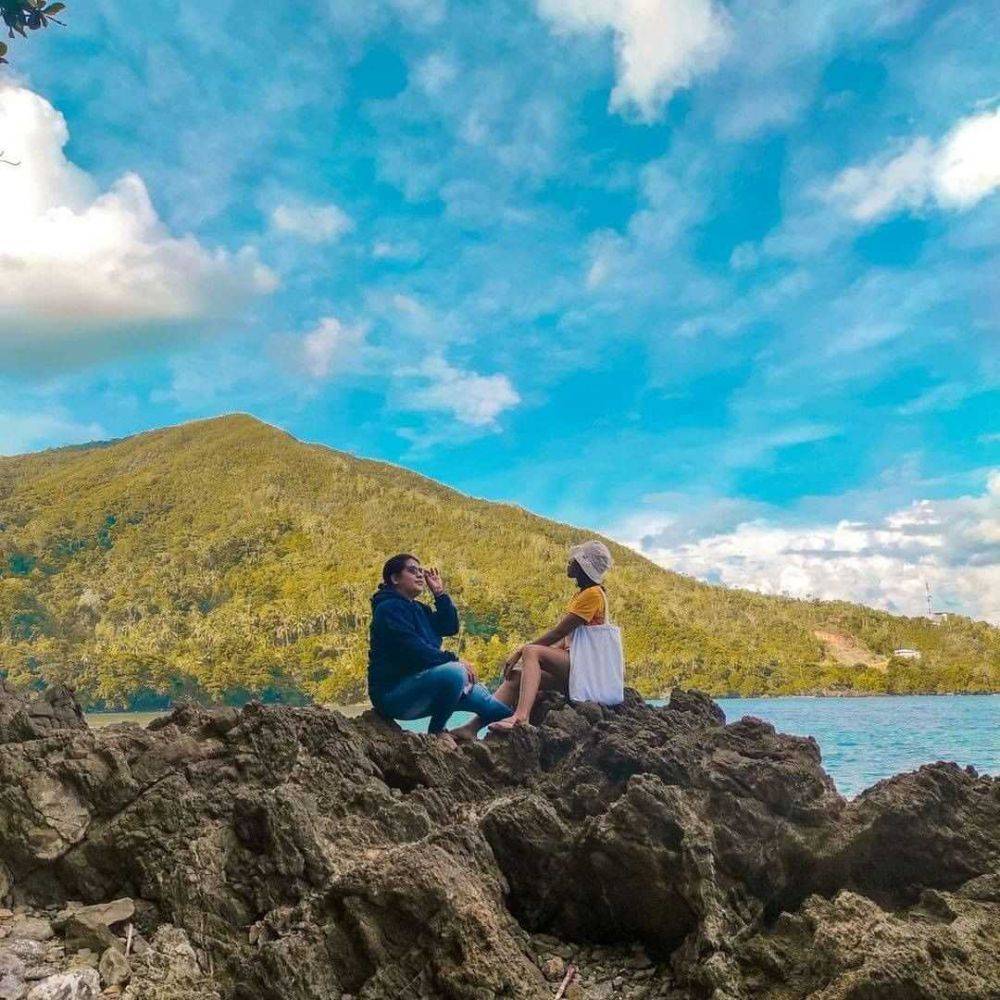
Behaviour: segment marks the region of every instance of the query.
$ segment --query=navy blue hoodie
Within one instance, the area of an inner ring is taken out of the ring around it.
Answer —
[[[386,587],[376,592],[371,599],[373,615],[371,620],[368,677],[369,696],[377,708],[380,695],[389,691],[403,678],[440,664],[457,660],[456,654],[441,649],[442,637],[458,634],[459,622],[456,608],[447,594],[436,595],[434,611],[426,604],[407,598],[394,589]]]

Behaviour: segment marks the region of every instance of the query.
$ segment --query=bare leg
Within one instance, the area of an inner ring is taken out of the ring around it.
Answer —
[[[564,650],[544,646],[528,645],[523,652],[521,662],[522,670],[517,703],[513,715],[490,726],[492,731],[501,731],[512,728],[517,725],[527,724],[542,680],[543,672],[558,684],[563,673],[568,676],[569,662],[569,654]]]
[[[541,679],[541,671],[538,656],[534,651],[537,647],[526,646],[522,655],[520,681],[517,701],[512,716],[494,723],[489,727],[491,731],[502,731],[512,729],[514,726],[528,724],[531,708],[537,695]]]
[[[493,697],[507,705],[514,707],[517,703],[519,687],[519,674],[514,674],[511,678],[504,681],[493,694]],[[470,742],[475,740],[483,726],[483,722],[479,716],[475,716],[467,723],[450,731],[452,736],[460,742]]]

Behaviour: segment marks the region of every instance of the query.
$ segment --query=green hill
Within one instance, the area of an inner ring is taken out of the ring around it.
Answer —
[[[91,703],[135,704],[153,692],[215,698],[257,694],[351,700],[362,694],[370,595],[386,555],[405,549],[441,566],[463,615],[462,652],[490,675],[509,647],[557,618],[573,587],[563,576],[567,547],[590,533],[541,518],[516,507],[473,499],[411,472],[301,442],[248,416],[236,415],[156,431],[113,442],[0,459],[0,672],[20,686],[69,682]],[[618,564],[608,586],[624,635],[631,682],[650,695],[680,683],[720,693],[754,694],[823,691],[979,691],[1000,689],[1000,629],[959,617],[939,626],[844,603],[802,602],[709,586],[659,568],[628,549],[609,542]],[[895,660],[890,652],[905,645],[922,651],[918,663]]]

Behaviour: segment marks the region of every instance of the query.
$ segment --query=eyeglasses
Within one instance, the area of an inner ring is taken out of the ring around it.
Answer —
[[[407,571],[416,576],[423,576],[424,572],[423,568],[419,566],[411,565],[407,565],[403,567]]]

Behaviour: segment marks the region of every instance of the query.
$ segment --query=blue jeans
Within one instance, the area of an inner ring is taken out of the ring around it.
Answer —
[[[470,712],[480,717],[484,726],[513,714],[511,708],[493,697],[485,686],[476,683],[469,692],[462,694],[468,679],[465,669],[456,663],[451,662],[426,669],[403,679],[390,690],[380,696],[375,708],[382,715],[394,719],[411,720],[430,716],[428,732],[437,733],[443,730],[449,718],[456,710]]]

